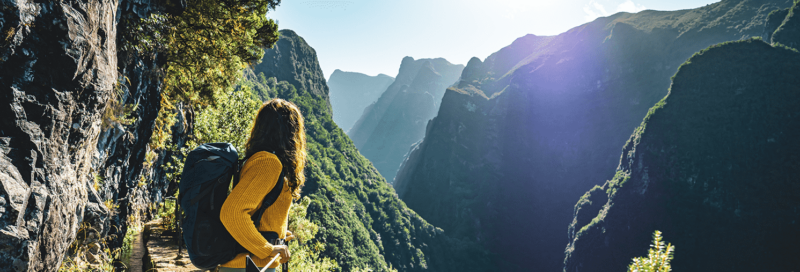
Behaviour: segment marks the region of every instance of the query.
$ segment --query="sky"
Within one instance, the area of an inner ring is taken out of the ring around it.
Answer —
[[[408,56],[415,58],[444,58],[455,64],[466,64],[470,58],[477,57],[482,60],[526,34],[545,36],[557,35],[602,16],[607,16],[621,11],[636,12],[647,9],[660,10],[674,10],[695,8],[719,1],[713,0],[551,0],[497,0],[487,1],[465,0],[285,0],[267,16],[278,21],[280,29],[292,29],[315,49],[326,79],[337,69],[345,71],[358,72],[373,76],[382,73],[393,77],[397,75],[402,58]]]

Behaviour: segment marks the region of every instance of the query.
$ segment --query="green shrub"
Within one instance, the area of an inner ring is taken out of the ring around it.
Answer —
[[[629,272],[666,272],[671,271],[671,266],[669,262],[672,260],[675,248],[671,243],[665,245],[665,243],[662,239],[661,232],[656,230],[653,235],[653,243],[649,249],[647,257],[638,257],[634,258],[628,268]]]
[[[336,271],[340,270],[338,263],[331,259],[324,257],[320,257],[320,253],[324,252],[325,246],[320,242],[313,239],[319,230],[319,226],[307,219],[307,209],[311,202],[308,197],[304,197],[299,201],[292,204],[289,213],[289,229],[295,235],[296,239],[289,244],[289,249],[291,253],[292,257],[289,265],[290,271]]]

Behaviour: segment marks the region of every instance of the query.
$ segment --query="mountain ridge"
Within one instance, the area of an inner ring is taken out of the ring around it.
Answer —
[[[696,9],[671,12],[645,11],[636,14],[622,13],[600,18],[554,37],[525,36],[517,46],[508,46],[482,62],[478,59],[471,60],[457,86],[447,90],[437,117],[432,120],[424,140],[409,156],[420,161],[406,161],[395,182],[396,189],[408,206],[432,223],[450,233],[454,232],[476,241],[486,239],[486,233],[496,234],[491,243],[484,244],[504,258],[498,260],[508,271],[524,271],[523,267],[538,267],[545,270],[562,269],[563,246],[570,242],[563,234],[572,219],[574,201],[600,181],[611,177],[619,155],[618,151],[650,107],[663,97],[678,66],[697,51],[716,43],[761,35],[769,11],[790,6],[790,1],[723,1]],[[511,56],[515,50],[523,51],[528,46],[532,54],[503,58],[504,54]],[[529,252],[524,257],[514,252]],[[537,231],[520,232],[519,228]]]
[[[616,176],[586,193],[575,207],[575,219],[569,228],[570,242],[566,250],[565,271],[604,271],[624,269],[633,257],[640,255],[647,247],[650,235],[657,229],[682,253],[675,258],[672,267],[678,269],[741,271],[767,270],[784,271],[800,267],[799,261],[783,257],[800,254],[790,245],[800,240],[794,227],[800,216],[795,210],[800,204],[793,196],[799,190],[792,180],[799,161],[791,155],[799,149],[798,144],[785,141],[800,131],[787,124],[797,120],[798,88],[800,81],[786,72],[799,70],[800,56],[796,50],[766,43],[759,38],[716,45],[699,52],[680,67],[674,78],[669,94],[652,108],[624,146]]]

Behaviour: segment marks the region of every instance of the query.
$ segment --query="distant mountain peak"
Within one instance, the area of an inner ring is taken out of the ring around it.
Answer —
[[[376,167],[387,180],[392,180],[405,155],[412,144],[419,141],[423,137],[427,121],[434,117],[446,88],[456,82],[465,66],[453,64],[443,58],[415,60],[411,57],[404,57],[395,80],[374,104],[367,108],[353,127],[349,130],[348,134],[364,156],[371,160]]]
[[[407,65],[414,62],[415,60],[414,58],[410,56],[407,56],[403,58],[401,62],[401,67],[405,65]]]
[[[430,61],[426,61],[420,68],[415,77],[411,85],[413,90],[414,89],[418,91],[424,92],[424,85],[434,84],[441,79],[442,76],[436,70],[433,65]]]

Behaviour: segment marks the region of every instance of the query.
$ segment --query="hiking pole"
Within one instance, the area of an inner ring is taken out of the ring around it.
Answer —
[[[266,265],[258,272],[264,272],[268,269],[270,265],[276,261],[280,256],[280,253],[276,253],[278,254]]]
[[[281,271],[284,272],[289,272],[289,261],[291,260],[288,260],[282,264],[281,267]],[[287,241],[286,242],[287,247],[288,247],[291,240]]]

